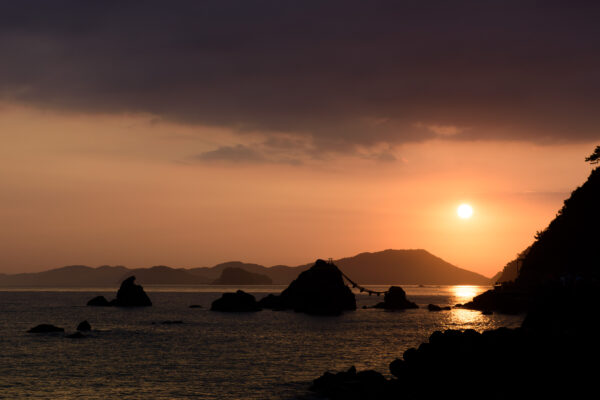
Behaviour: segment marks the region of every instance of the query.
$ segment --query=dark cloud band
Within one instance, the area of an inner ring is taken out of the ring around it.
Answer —
[[[600,112],[600,7],[597,2],[469,1],[246,1],[39,1],[4,2],[0,7],[0,96],[6,100],[30,103],[39,106],[88,112],[149,112],[174,121],[232,127],[242,132],[252,130],[284,132],[311,137],[317,147],[328,148],[428,140],[436,136],[451,139],[521,139],[542,142],[594,140],[599,138]],[[259,157],[233,147],[205,157]]]

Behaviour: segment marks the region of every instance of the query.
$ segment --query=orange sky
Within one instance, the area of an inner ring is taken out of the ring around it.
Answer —
[[[453,127],[436,127],[440,138],[417,143],[359,149],[352,153],[324,152],[292,162],[277,153],[268,158],[242,157],[233,162],[195,158],[220,146],[256,146],[266,139],[259,131],[236,134],[233,130],[167,122],[145,114],[86,114],[62,113],[5,103],[0,106],[0,272],[11,273],[42,270],[70,264],[148,266],[161,264],[178,267],[208,266],[234,259],[268,265],[280,264],[297,265],[319,258],[350,256],[360,252],[388,249],[423,248],[458,266],[490,276],[532,242],[535,232],[546,227],[570,192],[585,180],[591,168],[583,161],[597,143],[587,142],[537,144],[525,141],[453,141]],[[456,208],[462,201],[471,204],[476,212],[470,220],[457,219]],[[291,139],[282,133],[280,140]]]

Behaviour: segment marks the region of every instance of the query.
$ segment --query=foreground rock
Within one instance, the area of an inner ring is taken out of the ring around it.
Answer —
[[[87,320],[85,320],[78,324],[76,331],[89,331],[91,330],[91,326]]]
[[[600,343],[597,338],[597,322],[600,317],[600,286],[594,283],[566,289],[538,301],[536,308],[530,311],[520,328],[513,329],[501,328],[480,333],[473,330],[460,331],[456,330],[436,331],[430,336],[428,341],[405,351],[402,357],[391,362],[389,368],[393,378],[368,387],[368,393],[344,373],[340,375],[327,373],[315,381],[311,389],[331,399],[488,399],[558,399],[587,398],[596,388],[595,369],[588,366],[600,356]]]
[[[323,260],[317,260],[314,266],[300,274],[279,296],[270,295],[259,302],[262,307],[278,310],[284,310],[291,309],[295,311],[315,315],[338,315],[345,311],[356,310],[356,300],[354,294],[344,283],[341,271],[333,264],[328,263]]]
[[[249,312],[262,311],[254,296],[239,289],[236,293],[224,293],[221,298],[214,301],[211,306],[211,311],[232,312]]]
[[[405,292],[401,287],[395,286],[391,286],[389,290],[385,293],[384,297],[384,301],[379,303],[374,306],[374,308],[380,308],[390,310],[396,310],[413,309],[418,308],[417,304],[408,300]]]
[[[327,372],[322,376],[314,381],[310,389],[326,396],[332,399],[343,399],[347,400],[362,399],[383,399],[390,390],[389,386],[394,383],[386,380],[382,374],[372,370],[357,372],[355,367],[353,366],[347,371],[334,374]]]
[[[64,332],[64,328],[57,327],[53,325],[49,324],[41,324],[32,328],[27,331],[29,333],[47,333],[60,332]]]
[[[152,302],[144,291],[142,286],[135,284],[135,276],[131,276],[123,281],[117,293],[117,298],[109,302],[104,296],[97,296],[87,302],[87,306],[107,306],[130,307],[139,307],[152,306]]]

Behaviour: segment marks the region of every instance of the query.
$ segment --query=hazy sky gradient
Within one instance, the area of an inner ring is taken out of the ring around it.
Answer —
[[[591,168],[582,161],[600,140],[600,24],[600,7],[594,2],[495,2],[223,1],[133,2],[25,1],[0,4],[0,151],[0,273],[39,270],[69,264],[204,266],[235,259],[266,264],[302,264],[320,257],[339,257],[388,248],[424,248],[458,266],[491,275],[531,242],[536,231],[545,228],[571,190],[584,181]],[[454,209],[462,202],[470,202],[476,211],[471,221],[458,220]]]

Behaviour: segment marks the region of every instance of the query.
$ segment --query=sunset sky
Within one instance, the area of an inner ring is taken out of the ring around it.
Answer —
[[[598,2],[460,1],[246,1],[95,1],[37,1],[2,2],[0,15],[0,273],[37,271],[70,264],[199,267],[236,259],[265,265],[309,263],[317,258],[336,258],[385,249],[423,248],[457,266],[491,276],[532,242],[535,232],[546,227],[571,191],[584,182],[592,167],[583,161],[600,141],[600,9]],[[459,219],[455,209],[464,202],[475,209],[472,218]]]

